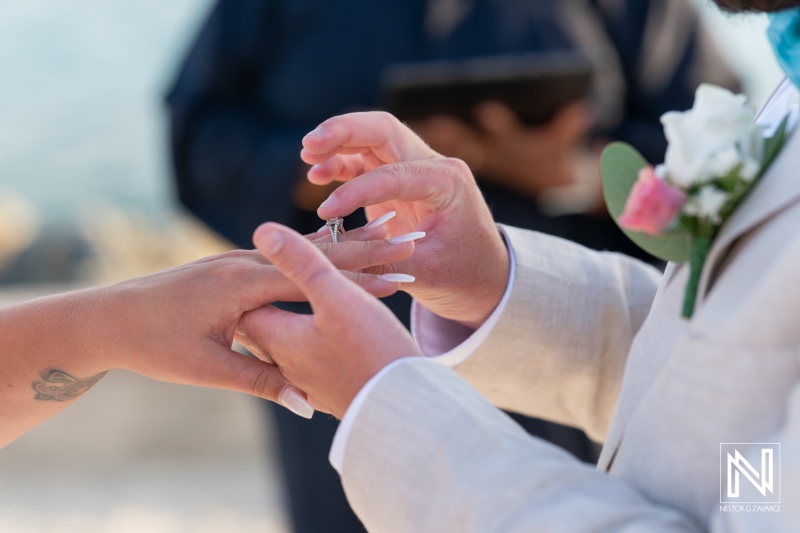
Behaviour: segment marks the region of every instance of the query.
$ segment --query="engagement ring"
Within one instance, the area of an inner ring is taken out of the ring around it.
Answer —
[[[333,242],[335,245],[338,241],[338,234],[345,232],[343,224],[343,219],[337,217],[327,221],[326,225],[330,230]]]

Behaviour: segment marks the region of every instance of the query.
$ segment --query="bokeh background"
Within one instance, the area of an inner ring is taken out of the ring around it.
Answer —
[[[4,0],[0,5],[0,304],[92,284],[107,283],[157,270],[224,250],[229,246],[177,209],[170,179],[163,98],[189,41],[211,5],[210,0],[59,0]],[[283,498],[274,463],[264,451],[274,446],[258,403],[244,395],[157,383],[123,371],[113,372],[72,408],[0,451],[0,530],[8,533],[61,532],[286,532]],[[764,36],[766,21],[763,16],[725,17],[706,1],[697,2],[726,58],[742,79],[754,105],[762,105],[781,77]]]

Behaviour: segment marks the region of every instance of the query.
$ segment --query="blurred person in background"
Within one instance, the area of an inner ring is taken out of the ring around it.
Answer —
[[[327,117],[356,110],[381,108],[381,76],[388,64],[567,49],[606,51],[602,74],[599,78],[593,107],[581,102],[558,111],[548,124],[534,128],[522,124],[510,108],[490,101],[475,108],[475,127],[442,115],[412,125],[440,153],[462,158],[471,165],[496,221],[565,237],[590,247],[641,254],[600,210],[599,196],[582,203],[583,213],[552,217],[541,206],[545,194],[583,180],[590,183],[597,177],[595,145],[611,139],[633,143],[650,161],[662,161],[666,145],[659,119],[664,112],[691,108],[695,88],[704,81],[736,89],[737,82],[723,65],[688,0],[416,0],[324,2],[312,0],[219,0],[204,25],[168,97],[173,130],[172,143],[176,181],[182,203],[209,226],[239,246],[249,246],[253,230],[266,219],[279,222],[307,234],[322,224],[314,212],[332,190],[310,185],[299,152],[302,137]],[[319,416],[310,422],[273,410],[295,532],[356,531],[363,528],[348,507],[338,477],[326,458],[338,421]],[[577,430],[516,416],[526,430],[561,445],[583,460],[595,462],[597,447]],[[387,302],[400,319],[408,321],[409,301],[404,293]],[[352,216],[347,225],[361,225]]]

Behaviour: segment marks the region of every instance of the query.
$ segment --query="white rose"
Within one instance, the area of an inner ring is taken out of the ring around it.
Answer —
[[[719,169],[720,160],[714,156],[734,150],[741,155],[741,163],[760,165],[763,154],[763,139],[761,127],[754,124],[755,110],[746,105],[746,97],[715,86],[704,84],[698,88],[694,105],[690,111],[665,113],[661,119],[669,143],[665,162],[671,183],[684,188],[717,176],[708,175],[710,171]]]

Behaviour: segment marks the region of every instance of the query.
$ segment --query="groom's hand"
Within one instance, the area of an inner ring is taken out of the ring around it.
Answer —
[[[396,359],[421,354],[408,332],[386,306],[334,267],[319,249],[295,232],[277,224],[269,223],[259,227],[254,236],[255,245],[275,267],[306,296],[313,310],[313,315],[295,314],[269,306],[250,311],[243,316],[236,331],[236,339],[254,353],[275,362],[284,376],[308,393],[312,406],[341,418],[357,393],[372,376]]]
[[[330,118],[304,138],[301,156],[308,163],[314,165],[309,172],[309,180],[318,184],[340,181],[344,182],[317,211],[322,219],[347,215],[364,206],[370,221],[390,211],[397,211],[397,216],[387,223],[390,238],[420,231],[427,234],[419,241],[411,258],[392,265],[395,270],[415,276],[418,281],[404,288],[424,306],[439,315],[475,327],[483,323],[499,303],[508,281],[509,257],[507,249],[468,167],[462,161],[443,157],[432,150],[414,133],[388,113],[373,112],[351,114]]]

